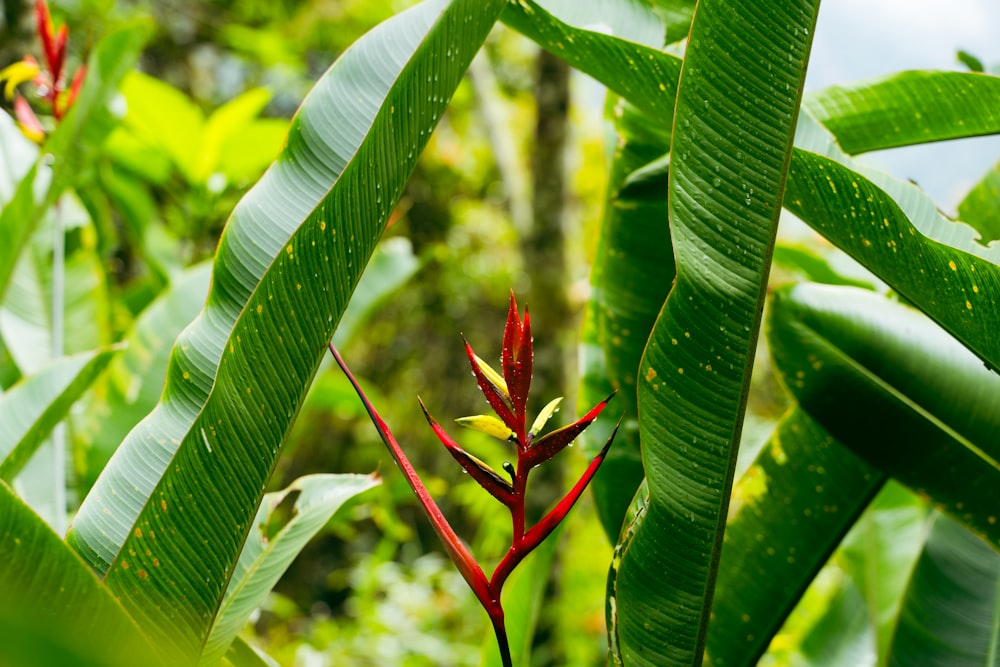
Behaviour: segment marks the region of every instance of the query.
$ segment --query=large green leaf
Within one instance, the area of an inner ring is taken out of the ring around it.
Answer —
[[[0,299],[4,295],[17,258],[44,213],[59,197],[91,160],[111,130],[114,121],[109,106],[121,79],[137,60],[148,31],[144,24],[125,28],[111,34],[101,40],[88,60],[87,73],[76,101],[70,111],[43,146],[43,151],[31,150],[20,142],[4,140],[2,144],[16,147],[19,161],[31,154],[22,164],[34,164],[26,171],[17,171],[9,175],[21,178],[8,201],[6,196],[0,195],[4,205],[0,212]],[[0,125],[0,137],[17,131],[4,113]]]
[[[219,244],[207,306],[174,347],[163,398],[153,413],[129,434],[81,507],[67,540],[105,577],[108,586],[159,641],[174,645],[189,663],[197,660],[283,441],[359,276],[421,151],[467,65],[495,21],[503,2],[433,1],[416,6],[381,25],[351,47],[319,81],[292,122],[286,146],[278,160],[236,208]]]
[[[1000,77],[971,72],[907,71],[845,85],[832,86],[811,93],[803,99],[803,107],[835,135],[841,148],[851,154],[928,142],[988,134],[1000,133]]]
[[[378,484],[378,478],[370,475],[343,475],[317,474],[299,478],[284,490],[265,495],[253,523],[253,527],[243,548],[203,653],[201,663],[207,665],[214,664],[223,656],[254,610],[258,608],[291,563],[310,539],[326,524],[343,503],[352,497]],[[297,492],[292,515],[280,529],[273,525],[278,519],[274,513],[284,500]]]
[[[791,409],[753,464],[733,488],[706,648],[706,663],[720,667],[754,666],[808,586],[886,480],[886,476],[843,448],[830,434],[798,408]]]
[[[56,360],[40,371],[23,379],[0,397],[0,479],[11,483],[57,423],[61,421],[73,404],[90,385],[110,360],[116,350],[106,349],[98,351],[82,353]]]
[[[678,276],[656,324],[640,366],[639,398],[640,430],[649,495],[648,505],[616,572],[617,640],[625,665],[696,665],[701,661],[741,427],[774,236],[817,5],[809,2],[744,3],[706,0],[698,5],[679,85],[673,130],[669,191],[669,209]]]
[[[110,666],[160,663],[151,645],[146,643],[138,628],[86,564],[81,561],[39,517],[18,498],[4,482],[0,481],[0,589],[4,592],[0,608],[0,664],[36,667],[53,667],[57,665]]]
[[[904,597],[888,664],[895,666],[921,665],[927,667],[995,667],[1000,664],[1000,556],[956,523],[939,515],[933,525]]]
[[[852,288],[802,284],[776,290],[768,327],[775,362],[789,391],[804,410],[836,438],[869,463],[928,498],[996,546],[1000,544],[995,488],[1000,484],[1000,444],[995,437],[1000,425],[1000,377],[984,368],[974,355],[920,313],[875,293]]]

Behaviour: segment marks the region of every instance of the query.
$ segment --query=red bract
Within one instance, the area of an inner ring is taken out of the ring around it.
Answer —
[[[65,79],[65,71],[68,37],[68,28],[64,25],[56,30],[45,0],[36,0],[35,13],[39,38],[43,51],[44,66],[40,65],[32,56],[28,55],[23,60],[8,66],[0,72],[0,80],[5,82],[5,95],[14,101],[15,112],[23,130],[32,140],[41,141],[44,137],[44,129],[24,98],[15,92],[16,86],[29,81],[36,85],[39,96],[47,102],[56,121],[60,121],[72,106],[78,95],[85,73],[85,67],[79,67],[67,89]]]
[[[504,335],[501,359],[502,376],[476,355],[466,340],[466,351],[479,387],[499,418],[482,415],[460,419],[459,423],[505,441],[514,440],[517,452],[516,466],[505,461],[504,470],[511,478],[510,482],[494,469],[459,446],[427,411],[421,400],[420,405],[433,431],[454,459],[487,491],[510,510],[513,529],[512,544],[489,579],[450,526],[389,430],[367,398],[335,348],[330,344],[332,354],[356,390],[384,442],[415,493],[449,554],[487,612],[495,631],[505,667],[512,665],[501,602],[501,589],[513,569],[555,529],[579,498],[602,463],[617,431],[616,427],[604,446],[572,488],[545,517],[529,529],[525,529],[525,496],[528,475],[531,469],[551,459],[566,447],[596,419],[611,397],[599,403],[578,421],[535,439],[557,407],[560,399],[551,402],[542,410],[529,430],[526,421],[526,407],[532,372],[532,344],[529,315],[526,311],[522,322],[512,293]]]

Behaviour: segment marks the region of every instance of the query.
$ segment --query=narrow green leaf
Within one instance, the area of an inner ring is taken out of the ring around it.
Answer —
[[[162,664],[135,624],[94,574],[27,505],[22,502],[4,482],[0,481],[0,589],[4,592],[0,610],[0,663],[21,666],[79,665],[108,667],[134,665],[138,662],[153,665]]]
[[[70,408],[101,372],[117,350],[105,349],[61,358],[50,363],[47,367],[23,379],[0,397],[0,424],[4,425],[0,432],[0,479],[9,483],[16,477],[56,424],[63,420]]]
[[[238,636],[232,643],[227,651],[223,664],[235,667],[280,667],[278,663],[267,655]]]
[[[804,410],[836,438],[869,463],[924,496],[996,546],[1000,544],[995,488],[1000,484],[1000,444],[995,437],[1000,425],[1000,376],[986,370],[974,355],[920,313],[875,293],[851,288],[801,284],[775,291],[768,330],[775,362],[789,391]]]
[[[705,664],[729,667],[754,666],[814,578],[885,481],[887,477],[844,448],[830,434],[798,408],[790,410],[753,464],[733,488],[706,648]]]
[[[803,107],[835,135],[841,148],[852,155],[875,150],[950,139],[1000,133],[1000,77],[968,72],[924,71],[906,71],[856,83],[829,87],[811,93],[803,99]]]
[[[283,491],[265,495],[253,523],[253,527],[243,548],[201,657],[201,665],[212,665],[223,656],[254,610],[260,605],[283,574],[307,543],[331,518],[344,502],[378,484],[378,478],[368,475],[347,475],[317,474],[299,478]],[[293,493],[298,493],[291,518],[276,532],[272,525],[276,508]]]
[[[127,608],[163,642],[174,644],[189,662],[197,661],[284,439],[359,276],[422,149],[467,66],[502,8],[502,0],[444,2],[436,0],[419,5],[387,21],[352,46],[316,85],[293,120],[286,145],[277,162],[238,205],[219,243],[207,307],[175,344],[163,396],[157,408],[129,434],[82,505],[67,540],[99,572]]]
[[[712,596],[771,254],[802,85],[818,4],[810,2],[745,3],[705,0],[698,5],[681,76],[674,121],[669,190],[669,213],[678,276],[650,337],[640,368],[638,388],[641,438],[650,499],[643,520],[622,557],[616,582],[618,642],[626,665],[698,665],[702,661]]]
[[[920,665],[927,667],[996,667],[1000,662],[1000,555],[956,523],[939,515],[933,525],[905,595],[888,662],[890,666]]]

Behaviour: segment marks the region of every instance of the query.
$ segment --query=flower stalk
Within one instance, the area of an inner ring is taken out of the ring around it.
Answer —
[[[466,340],[465,349],[477,383],[496,416],[478,415],[457,420],[459,424],[513,444],[516,450],[516,463],[504,462],[505,476],[463,449],[430,414],[422,400],[420,406],[432,430],[450,454],[476,482],[509,510],[512,523],[512,544],[489,578],[445,518],[384,421],[366,396],[336,348],[330,343],[330,352],[353,386],[386,446],[416,495],[448,553],[488,614],[497,639],[504,667],[513,667],[501,600],[502,589],[512,571],[551,534],[577,501],[601,465],[618,430],[618,426],[568,493],[534,526],[526,527],[525,500],[529,474],[532,469],[550,460],[570,444],[597,418],[613,395],[602,401],[574,423],[539,436],[549,418],[556,412],[561,398],[545,406],[528,429],[526,409],[531,380],[533,356],[530,320],[527,310],[522,321],[512,292],[503,340],[500,374],[476,355]]]

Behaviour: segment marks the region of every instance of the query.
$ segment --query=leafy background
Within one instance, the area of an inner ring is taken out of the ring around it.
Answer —
[[[326,66],[361,33],[399,8],[388,2],[344,2],[335,9],[297,3],[186,3],[178,13],[161,5],[120,7],[96,2],[54,7],[70,24],[77,44],[92,42],[131,12],[153,14],[159,26],[140,61],[144,71],[182,90],[145,92],[139,78],[124,85],[135,109],[145,93],[175,104],[211,129],[213,116],[243,102],[233,137],[215,136],[208,144],[259,146],[237,164],[194,165],[156,143],[157,129],[125,118],[95,170],[79,183],[77,208],[86,211],[70,249],[82,275],[103,275],[105,280],[75,283],[88,290],[78,313],[80,350],[125,337],[130,341],[72,415],[76,488],[82,498],[118,441],[157,399],[162,379],[151,370],[163,367],[170,342],[201,306],[207,285],[203,259],[212,253],[225,216],[277,150],[276,132]],[[485,60],[460,85],[390,220],[384,251],[396,253],[388,269],[371,268],[385,282],[354,322],[357,333],[340,341],[356,369],[377,389],[387,417],[450,514],[482,555],[499,554],[506,539],[487,499],[442,458],[420,422],[413,395],[419,392],[443,416],[481,412],[462,360],[459,331],[484,351],[497,338],[508,287],[528,293],[535,271],[519,242],[518,211],[530,206],[525,188],[532,143],[536,50],[510,30],[498,29],[488,40]],[[385,483],[326,527],[266,602],[256,625],[257,637],[281,663],[336,658],[336,664],[441,664],[443,654],[456,664],[478,664],[484,627],[459,580],[433,552],[437,542],[418,516],[402,481],[387,474]],[[918,555],[929,520],[925,507],[892,485],[876,501],[775,642],[767,659],[780,665],[799,660],[837,664],[884,652],[902,580],[871,576],[871,567],[887,573],[931,558]],[[612,552],[592,508],[584,505],[564,532],[566,558],[558,564],[557,594],[542,612],[542,631],[534,664],[601,664],[604,576]],[[576,321],[585,313],[589,261],[599,262],[598,229],[606,201],[602,189],[613,160],[606,148],[600,89],[590,80],[573,77],[566,207],[568,264],[562,277]],[[323,365],[305,401],[270,487],[277,492],[308,471],[392,471],[340,378]],[[900,178],[915,177],[947,210],[996,158],[995,140],[931,146],[929,157],[870,155],[865,159],[895,168]],[[970,34],[941,52],[946,22],[933,19],[933,38],[918,40],[907,30],[906,45],[923,44],[921,52],[893,64],[883,33],[866,42],[878,45],[880,57],[862,57],[858,67],[955,66],[954,49],[966,48],[988,63],[1000,61],[993,41],[980,43]],[[808,88],[846,81],[881,71],[844,71],[843,38],[826,37],[841,24],[829,2],[820,17]],[[32,273],[20,267],[0,321],[6,348],[26,366],[42,356],[18,322],[31,319]],[[772,383],[765,354],[759,364],[746,439],[763,444],[788,399]],[[871,284],[877,281],[825,246],[803,257],[801,243],[778,254],[777,279],[801,273],[807,259],[825,255],[813,268]],[[608,534],[616,531],[607,515],[622,511],[627,498],[612,498],[598,489],[597,508]],[[563,332],[536,332],[540,345],[573,346],[575,322]],[[969,170],[948,169],[949,183],[923,176],[922,166],[946,160]],[[2,42],[4,63],[30,49],[23,34]],[[866,608],[878,622],[846,627],[829,619],[857,617]],[[636,149],[647,160],[657,157],[657,139],[627,128],[651,144]],[[496,461],[505,454],[490,443],[471,441],[470,446]],[[644,197],[641,179],[617,201]],[[625,447],[619,465],[635,474],[635,460]],[[24,18],[7,22],[13,37],[23,32]],[[943,519],[933,519],[933,535],[947,530]],[[862,12],[878,16],[880,7],[866,2]],[[606,105],[610,115],[625,107],[614,99]],[[595,314],[598,328],[618,325]],[[872,544],[895,545],[887,557]],[[559,393],[577,393],[572,378]]]

